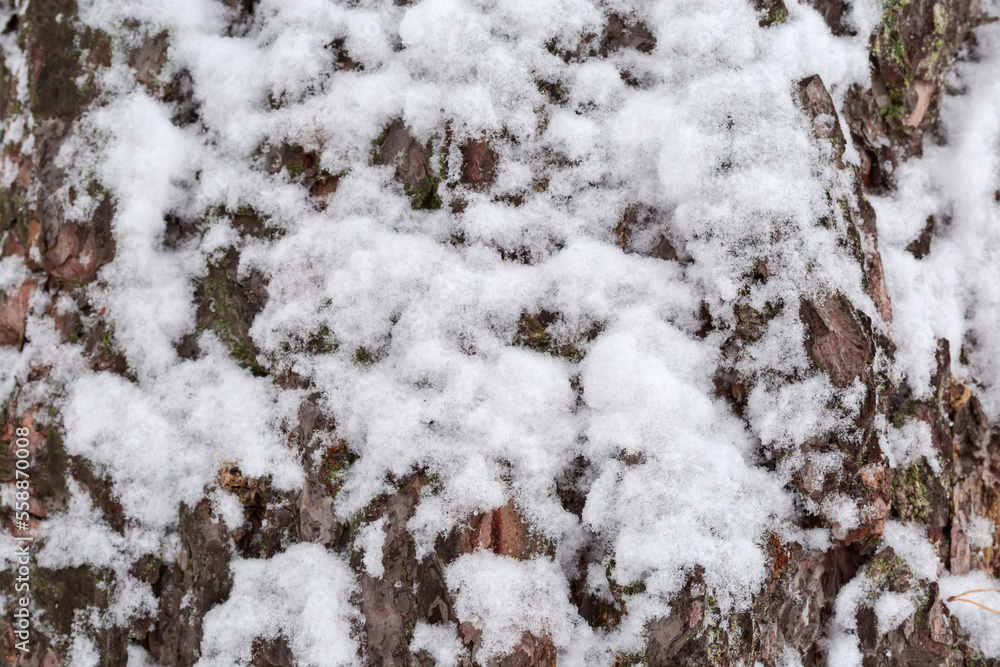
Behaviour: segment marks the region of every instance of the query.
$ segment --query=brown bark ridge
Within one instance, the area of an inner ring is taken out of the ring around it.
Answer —
[[[805,463],[792,475],[792,489],[815,504],[837,493],[866,508],[857,528],[830,525],[836,542],[824,551],[768,535],[769,577],[748,610],[723,620],[698,571],[672,603],[673,613],[648,625],[648,644],[640,654],[620,656],[619,665],[778,665],[790,649],[808,666],[825,664],[823,641],[838,592],[865,567],[872,591],[920,591],[921,606],[898,629],[879,635],[871,601],[864,601],[856,616],[865,666],[992,664],[976,659],[967,637],[943,604],[935,584],[921,580],[879,539],[889,517],[923,524],[945,565],[958,575],[976,568],[1000,578],[1000,550],[969,548],[970,520],[990,516],[1000,526],[1000,436],[967,383],[950,375],[950,341],[940,340],[933,398],[916,401],[906,388],[888,384],[876,360],[894,353],[883,328],[842,294],[832,293],[798,303],[734,308],[735,328],[718,375],[717,390],[742,415],[752,385],[736,371],[736,359],[783,307],[796,312],[806,331],[805,352],[838,389],[861,383],[869,398],[852,411],[853,434],[818,433],[802,450],[843,456],[843,469],[821,474]],[[263,276],[238,276],[238,248],[229,248],[197,287],[199,327],[211,329],[249,371],[304,394],[296,423],[287,433],[288,445],[300,454],[309,476],[299,492],[276,491],[267,478],[249,478],[235,466],[222,466],[212,489],[225,489],[240,499],[245,523],[229,526],[206,500],[180,510],[178,558],[169,564],[157,553],[137,556],[129,576],[150,586],[156,599],[155,611],[124,625],[91,623],[108,605],[116,573],[92,566],[36,570],[37,609],[45,619],[33,632],[29,654],[16,651],[9,617],[0,618],[0,655],[9,665],[53,667],[67,662],[71,632],[84,632],[100,650],[102,666],[127,665],[129,643],[143,647],[161,665],[191,665],[198,659],[204,614],[231,594],[230,562],[233,557],[268,558],[297,542],[314,542],[346,556],[360,583],[353,602],[363,614],[357,632],[362,660],[372,665],[432,665],[431,656],[409,649],[416,624],[455,624],[464,650],[459,664],[472,667],[482,632],[458,616],[443,573],[456,558],[480,548],[521,560],[553,552],[512,501],[466,518],[422,556],[408,527],[422,492],[436,483],[426,470],[392,481],[391,489],[346,523],[332,509],[344,470],[355,458],[312,387],[291,371],[276,372],[258,361],[248,329],[268,298]],[[1,255],[23,257],[30,275],[0,296],[0,345],[18,348],[27,340],[29,317],[50,318],[62,341],[77,343],[93,369],[129,376],[128,362],[116,348],[113,323],[87,300],[87,287],[116,253],[111,227],[115,203],[98,181],[68,192],[70,201],[85,194],[95,202],[86,220],[68,220],[58,193],[67,179],[53,159],[97,94],[95,72],[111,63],[111,39],[77,21],[75,0],[30,2],[16,20],[28,66],[33,149],[15,143],[2,149],[18,166],[16,179],[0,193]],[[919,154],[925,134],[933,131],[948,65],[981,17],[978,0],[887,0],[883,20],[871,39],[872,86],[851,90],[844,111],[851,138],[863,156],[859,168],[844,162],[845,141],[836,107],[819,76],[800,81],[794,93],[838,179],[851,185],[831,202],[830,224],[857,259],[866,293],[884,325],[893,319],[878,247],[875,213],[864,196],[892,188],[892,171],[901,159]],[[30,426],[32,463],[31,531],[67,506],[71,481],[86,492],[108,526],[122,535],[129,525],[109,480],[63,449],[58,416],[34,393],[17,389],[2,407],[0,437],[9,444],[17,427]],[[442,174],[433,142],[420,139],[398,118],[374,142],[371,163],[388,166],[415,208],[440,209]],[[147,93],[170,105],[177,125],[196,124],[199,111],[187,72],[161,80],[170,36],[159,33],[120,47]],[[622,250],[684,265],[688,260],[680,241],[668,235],[670,212],[635,204],[623,211],[615,234]],[[942,470],[937,474],[925,463],[892,470],[878,447],[878,420],[897,423],[918,419],[930,428]],[[611,15],[604,29],[570,51],[553,44],[550,50],[568,62],[630,49],[647,55],[658,47],[651,30],[635,17]],[[460,172],[448,183],[457,215],[466,196],[490,196],[500,158],[495,136],[462,139]],[[323,171],[316,148],[284,144],[262,150],[265,170],[286,171],[315,197],[318,208],[335,192],[340,175]],[[571,582],[571,601],[592,626],[611,630],[626,613],[630,591],[609,580],[613,601],[589,597],[580,581]],[[550,667],[558,658],[551,637],[526,634],[509,654],[490,667]],[[354,544],[360,524],[383,520],[382,577],[369,575]],[[252,665],[299,664],[282,636],[254,641]],[[262,238],[274,232],[255,210],[221,211],[245,237]],[[543,349],[550,345],[546,332],[555,314],[524,314],[521,343]],[[556,484],[565,508],[579,514],[584,504],[577,484],[585,475],[585,460]],[[6,123],[18,112],[16,73],[0,68],[0,115]],[[198,233],[200,221],[170,215],[163,244],[177,248]],[[223,0],[232,12],[231,35],[244,32],[257,4],[252,0]],[[846,34],[844,2],[814,1],[833,31]],[[788,13],[780,0],[762,1],[762,25],[782,22]],[[0,480],[11,481],[16,460],[7,446],[0,453]],[[322,351],[332,344],[322,332],[302,338],[302,347]],[[182,356],[198,356],[197,344],[186,340],[177,349]],[[2,572],[0,590],[12,596],[13,574]],[[50,297],[41,313],[32,298],[40,292]],[[768,280],[765,261],[749,279]],[[554,97],[559,84],[539,82]],[[45,376],[43,368],[32,371],[29,382]],[[930,240],[913,252],[933,252]],[[3,522],[16,535],[9,511]],[[639,85],[623,70],[627,85]]]

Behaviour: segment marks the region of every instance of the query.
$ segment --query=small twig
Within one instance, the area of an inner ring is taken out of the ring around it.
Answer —
[[[963,596],[974,593],[991,592],[1000,592],[1000,589],[994,588],[988,589],[974,589],[957,594],[948,598],[946,602],[960,601],[969,603],[988,611],[1000,615],[1000,611],[991,608],[974,601],[966,599]]]

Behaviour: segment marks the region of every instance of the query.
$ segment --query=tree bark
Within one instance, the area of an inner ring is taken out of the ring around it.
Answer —
[[[956,575],[978,569],[1000,578],[1000,551],[971,552],[967,536],[971,516],[993,516],[1000,505],[1000,431],[989,423],[974,391],[949,370],[954,341],[940,340],[933,399],[918,400],[880,375],[875,358],[892,356],[895,348],[842,293],[790,305],[808,331],[804,351],[838,388],[861,380],[869,398],[852,413],[854,433],[816,433],[802,451],[842,455],[843,468],[830,473],[803,465],[792,474],[791,488],[817,504],[842,495],[869,509],[850,530],[817,516],[807,520],[831,530],[836,542],[825,551],[767,536],[769,577],[749,609],[721,621],[700,572],[694,572],[666,618],[650,623],[645,650],[618,657],[617,665],[778,665],[790,649],[807,665],[826,665],[824,633],[840,589],[866,565],[875,591],[903,592],[924,585],[923,604],[896,630],[879,634],[872,602],[863,603],[856,619],[865,665],[999,664],[979,661],[966,633],[948,611],[934,582],[921,582],[881,539],[887,518],[922,523],[942,562]],[[192,665],[199,657],[203,616],[231,594],[231,558],[269,558],[294,543],[311,542],[343,555],[357,575],[360,657],[372,665],[431,665],[430,655],[409,648],[416,623],[457,623],[464,653],[460,664],[472,666],[482,632],[458,615],[443,573],[458,556],[482,549],[520,560],[552,552],[553,546],[524,519],[515,501],[468,517],[421,558],[407,525],[433,472],[416,469],[349,523],[337,518],[333,508],[340,472],[357,460],[322,407],[318,392],[291,371],[275,372],[259,364],[250,326],[269,298],[265,276],[238,274],[239,254],[233,249],[207,271],[195,292],[199,330],[212,330],[247,371],[285,388],[306,389],[297,428],[287,436],[310,472],[301,491],[277,491],[267,478],[248,478],[237,466],[220,469],[214,487],[236,494],[245,512],[245,524],[228,527],[207,501],[179,509],[178,554],[172,563],[151,552],[136,560],[130,573],[157,597],[157,613],[120,624],[94,624],[78,613],[107,607],[115,573],[87,566],[36,572],[34,608],[46,619],[33,632],[29,654],[17,651],[10,617],[0,618],[0,642],[7,665],[65,665],[73,633],[85,633],[99,648],[101,665],[126,665],[129,643],[141,646],[161,665]],[[50,319],[62,342],[78,346],[92,369],[132,377],[128,361],[116,344],[114,323],[87,298],[101,268],[115,260],[115,200],[98,182],[69,184],[54,157],[96,97],[95,74],[120,49],[151,97],[171,106],[177,126],[197,123],[198,111],[186,71],[165,85],[156,75],[168,58],[169,35],[162,33],[121,45],[77,20],[76,0],[24,0],[2,12],[28,67],[14,73],[0,65],[0,118],[7,133],[27,114],[34,120],[20,139],[6,141],[2,152],[17,174],[0,194],[2,257],[20,257],[29,270],[23,280],[0,295],[0,344],[14,348],[25,345],[29,314]],[[917,155],[937,122],[947,69],[982,17],[978,0],[892,0],[870,40],[872,86],[851,89],[844,108],[851,137],[842,135],[835,104],[818,75],[796,82],[794,95],[833,165],[854,184],[854,197],[830,204],[848,220],[844,246],[851,249],[863,274],[865,289],[886,323],[892,319],[873,210],[865,196],[891,192],[899,162]],[[32,531],[68,505],[70,483],[84,489],[110,528],[124,535],[126,519],[112,484],[84,457],[67,455],[62,445],[59,416],[32,386],[43,384],[48,368],[34,368],[3,405],[2,440],[11,443],[19,426],[31,426],[33,459]],[[373,142],[373,164],[392,164],[415,209],[440,209],[443,184],[430,152],[399,119]],[[741,416],[756,381],[739,373],[741,355],[778,311],[734,305],[735,328],[723,348],[715,390]],[[673,262],[689,262],[663,213],[638,204],[623,211],[616,235],[621,249]],[[928,424],[943,468],[937,474],[925,463],[892,470],[879,447],[876,423],[906,418]],[[649,53],[656,39],[645,25],[609,14],[605,33],[560,56],[571,59],[600,58],[622,47]],[[337,190],[339,176],[321,170],[318,156],[294,145],[269,151],[268,171],[295,170],[320,205]],[[583,580],[571,581],[571,602],[591,627],[613,629],[627,616],[630,591],[615,582],[608,572],[613,602],[591,595]],[[486,139],[444,148],[462,155],[461,184],[475,191],[490,187],[499,156]],[[372,577],[352,547],[359,524],[385,520],[384,576]],[[503,667],[556,665],[558,652],[550,637],[526,635],[510,654],[489,664]],[[581,457],[556,483],[565,509],[581,515],[588,461]],[[524,314],[518,340],[529,349],[550,351],[551,312]],[[299,665],[285,637],[254,642],[253,665]],[[89,221],[68,220],[58,194],[66,185],[99,201]],[[246,237],[265,238],[273,232],[254,211],[223,212]],[[168,216],[164,245],[181,245],[196,233],[196,222]],[[846,34],[843,1],[813,0],[835,34]],[[762,30],[785,21],[787,8],[777,0],[762,3]],[[255,1],[226,0],[233,10],[233,35],[253,16]],[[14,480],[15,458],[9,446],[0,453],[0,479]],[[2,573],[0,590],[12,600],[14,575]],[[303,331],[304,344],[323,350],[328,341]],[[847,140],[859,149],[861,165],[845,160]],[[198,355],[191,338],[177,345],[181,357]],[[933,252],[930,235],[913,253],[919,257]],[[950,19],[938,30],[933,15],[942,6]],[[30,108],[22,108],[17,86],[27,86]],[[768,281],[768,267],[761,263],[754,280]],[[570,346],[556,351],[570,360],[580,353]],[[897,58],[892,43],[902,41],[907,58]],[[459,215],[466,203],[455,198],[450,210]],[[340,67],[357,66],[344,52]],[[604,555],[582,553],[583,563]]]

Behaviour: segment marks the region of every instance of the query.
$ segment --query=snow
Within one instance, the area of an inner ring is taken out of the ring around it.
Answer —
[[[797,651],[790,647],[786,647],[783,652],[778,663],[779,667],[802,667],[802,661]]]
[[[880,635],[895,629],[901,625],[915,613],[916,608],[909,594],[888,592],[881,595],[874,606],[878,621],[878,631]]]
[[[128,659],[127,665],[131,667],[155,667],[156,663],[145,649],[135,644],[129,644],[127,651]]]
[[[821,508],[822,515],[832,524],[832,532],[837,539],[845,539],[850,531],[860,525],[860,512],[856,500],[842,494],[831,494],[824,499]]]
[[[1000,612],[1000,582],[991,578],[983,572],[973,572],[963,576],[947,576],[942,578],[939,585],[942,597],[946,600],[952,597],[962,598],[946,603],[951,614],[957,617],[963,628],[970,632],[977,647],[986,658],[1000,658],[1000,635],[997,631],[998,614],[961,600],[969,600]]]
[[[1000,122],[995,111],[1000,103],[1000,83],[994,73],[1000,64],[1000,27],[996,23],[977,29],[978,61],[957,64],[951,85],[966,92],[942,99],[942,133],[949,139],[943,147],[928,141],[922,159],[907,162],[899,168],[897,191],[890,197],[874,199],[886,276],[894,312],[893,337],[898,346],[896,367],[919,397],[930,393],[930,379],[936,368],[935,353],[938,337],[951,341],[952,370],[956,377],[969,377],[992,422],[1000,416],[1000,339],[995,332],[1000,310],[1000,211],[995,199],[1000,168]],[[938,220],[929,255],[917,261],[904,247],[919,236],[929,215]],[[982,3],[987,13],[996,14],[996,1]],[[969,363],[961,362],[960,353],[964,348]]]
[[[445,572],[449,588],[455,592],[455,609],[460,618],[467,620],[483,632],[482,642],[475,656],[480,664],[502,656],[516,646],[526,632],[538,637],[551,636],[556,646],[567,646],[572,635],[576,614],[570,603],[567,583],[560,569],[554,562],[542,557],[522,561],[481,550],[460,556]]]
[[[79,161],[97,157],[99,181],[115,194],[117,212],[115,222],[116,260],[101,271],[103,287],[92,298],[113,313],[117,340],[130,360],[133,369],[143,378],[156,376],[178,360],[171,343],[193,326],[192,287],[187,277],[194,265],[184,258],[157,251],[165,225],[163,214],[182,196],[198,168],[195,140],[171,124],[168,109],[143,93],[136,93],[90,114],[83,130],[109,137],[97,156],[91,156],[82,151],[71,158]],[[74,142],[66,142],[63,158],[75,146]],[[133,158],[136,154],[144,156],[140,161]]]
[[[988,517],[983,517],[974,515],[969,517],[969,525],[966,531],[970,546],[974,549],[978,549],[991,548],[995,546],[994,539],[994,534],[996,527],[995,523]]]
[[[75,480],[69,479],[67,483],[71,497],[67,510],[55,516],[44,524],[47,535],[44,545],[35,558],[40,566],[53,569],[68,568],[88,564],[98,567],[107,567],[127,558],[125,539],[100,520],[100,513],[93,508],[90,499]]]
[[[592,458],[600,471],[585,519],[614,545],[620,578],[656,582],[650,595],[673,595],[692,566],[703,565],[719,599],[742,605],[764,576],[761,536],[792,512],[779,479],[755,467],[752,437],[797,447],[809,428],[835,428],[822,406],[835,393],[826,378],[814,374],[792,391],[759,383],[751,400],[751,437],[711,398],[718,340],[693,339],[702,300],[725,322],[739,285],[732,280],[764,255],[773,255],[775,279],[749,296],[755,305],[838,288],[864,304],[857,268],[836,247],[836,233],[813,224],[824,204],[824,184],[812,176],[819,153],[792,98],[790,80],[820,70],[836,93],[866,73],[863,40],[835,40],[814,11],[796,7],[780,30],[760,31],[752,7],[733,3],[657,3],[637,10],[659,39],[653,55],[617,51],[604,62],[564,63],[544,49],[549,39],[568,49],[603,19],[595,6],[583,1],[484,5],[430,0],[405,8],[349,8],[326,2],[263,2],[247,35],[221,38],[218,9],[190,0],[183,11],[95,0],[80,5],[84,20],[115,33],[128,15],[170,32],[170,68],[191,70],[205,134],[172,127],[166,110],[127,82],[123,65],[104,74],[118,97],[89,116],[83,134],[107,140],[72,145],[97,160],[97,173],[120,200],[114,228],[120,257],[103,271],[99,301],[116,321],[116,336],[140,379],[138,387],[113,387],[111,379],[80,379],[68,403],[72,452],[85,453],[110,472],[130,514],[152,525],[168,526],[177,503],[194,501],[223,459],[236,461],[246,475],[274,467],[287,487],[297,479],[268,432],[285,417],[275,397],[213,353],[201,362],[180,362],[171,344],[192,329],[191,285],[212,253],[235,241],[222,225],[211,228],[197,249],[162,252],[163,212],[251,204],[286,233],[273,244],[244,243],[242,263],[269,276],[269,301],[251,331],[263,355],[277,356],[292,333],[327,326],[341,346],[321,359],[294,355],[285,361],[322,388],[325,406],[360,459],[347,473],[337,506],[342,517],[353,515],[386,488],[385,477],[427,466],[441,477],[440,492],[424,499],[412,522],[422,554],[461,517],[501,505],[511,493],[542,533],[571,543],[582,527],[554,501],[552,480],[581,452]],[[388,180],[390,169],[367,164],[371,139],[397,114],[420,140],[440,140],[446,119],[459,137],[506,130],[513,141],[500,143],[499,188],[530,187],[543,153],[561,154],[568,165],[548,170],[549,191],[530,196],[519,209],[474,195],[458,224],[467,241],[462,248],[444,244],[454,225],[442,212],[412,212]],[[348,171],[326,212],[317,213],[293,184],[254,169],[251,154],[261,143],[284,140],[319,149],[324,168]],[[676,265],[622,254],[608,242],[621,208],[637,199],[667,210],[694,265],[687,273]],[[572,363],[508,346],[522,312],[561,312],[560,337],[571,341],[596,323],[605,327],[581,368],[586,410],[576,412]],[[768,367],[796,374],[811,366],[801,349],[802,328],[788,308],[747,352],[745,373]],[[213,415],[240,433],[238,450],[185,423],[195,403],[183,399],[194,375],[241,399],[218,404]],[[327,44],[340,37],[365,72],[331,72]],[[841,56],[802,64],[787,56],[806,40],[817,40]],[[559,80],[570,93],[565,109],[545,103],[534,79]],[[625,87],[615,68],[626,64],[653,82],[644,90]],[[512,266],[492,246],[530,248],[533,263]],[[131,406],[111,434],[104,405],[111,396]],[[647,464],[619,473],[618,451],[644,453]],[[808,416],[796,431],[780,433],[784,409]],[[379,363],[361,368],[352,358],[356,349],[381,350]],[[140,504],[139,491],[153,485],[166,491],[154,503]],[[637,537],[648,533],[665,556],[654,558]],[[631,510],[639,484],[652,489],[639,511]],[[147,157],[137,170],[123,154],[131,149]],[[791,243],[770,241],[775,219]],[[268,94],[290,101],[279,110],[266,107]],[[510,484],[501,483],[500,465],[512,467]],[[731,165],[728,177],[715,175],[723,159]],[[133,455],[112,461],[113,448]]]
[[[458,637],[458,629],[454,623],[431,625],[419,620],[414,629],[413,636],[410,646],[412,652],[426,651],[432,658],[436,667],[456,667],[463,650],[462,644]]]
[[[916,525],[887,521],[883,543],[892,547],[896,555],[905,561],[916,578],[929,582],[938,582],[939,593],[951,614],[957,617],[963,629],[969,632],[976,647],[987,658],[1000,658],[1000,636],[996,633],[998,614],[961,600],[948,600],[952,597],[960,597],[1000,611],[1000,582],[991,578],[984,572],[974,571],[962,576],[954,576],[943,567],[932,544],[928,541],[925,531]],[[899,624],[912,612],[913,598],[889,593],[882,595],[876,604],[880,632]]]
[[[930,425],[925,422],[911,419],[898,428],[892,427],[888,428],[880,440],[880,445],[892,468],[903,468],[919,462],[922,457],[936,472],[940,472],[940,463],[937,458],[938,454],[933,445]]]
[[[874,606],[880,635],[897,628],[908,620],[917,609],[918,597],[930,582],[939,583],[941,597],[945,599],[962,590],[979,587],[995,587],[983,573],[973,573],[964,577],[954,577],[943,567],[934,545],[929,541],[925,528],[919,524],[888,520],[885,525],[881,545],[892,549],[894,554],[905,562],[912,574],[909,591],[902,593],[878,590],[869,576],[869,566],[864,567],[840,589],[834,603],[834,615],[828,627],[826,640],[830,664],[858,667],[862,664],[862,655],[857,632],[857,612],[861,603],[867,600]],[[977,612],[962,610],[963,614],[958,617],[965,628],[970,630],[978,648],[987,655],[1000,648],[994,641],[996,620],[981,617]],[[947,603],[952,614],[960,603]],[[960,587],[968,582],[977,582],[976,586]],[[966,617],[973,623],[971,627],[966,624]]]
[[[937,581],[942,569],[942,565],[934,547],[929,541],[925,529],[917,524],[890,520],[886,522],[883,535],[883,544],[893,548],[896,555],[906,562],[916,577],[929,581]]]
[[[11,256],[0,259],[0,291],[5,292],[13,288],[19,287],[30,275],[29,271],[21,258],[15,256]]]
[[[63,416],[66,429],[65,444],[68,453],[82,455],[111,477],[126,513],[153,528],[163,528],[176,524],[179,504],[196,505],[206,485],[214,479],[224,461],[234,462],[249,477],[271,475],[277,488],[293,488],[301,483],[303,471],[293,456],[284,446],[276,429],[298,409],[289,396],[279,394],[271,383],[249,377],[221,353],[173,367],[144,390],[112,373],[87,374],[70,384]]]
[[[355,546],[363,551],[363,566],[366,573],[373,577],[380,578],[384,575],[383,550],[386,536],[385,531],[386,519],[383,517],[360,528],[355,539]]]
[[[842,665],[844,667],[861,667],[863,658],[858,641],[856,613],[860,604],[869,591],[868,581],[863,572],[856,575],[841,588],[834,601],[834,615],[829,624],[827,642],[827,659],[830,664]]]
[[[358,611],[348,603],[356,583],[353,574],[342,558],[315,544],[296,544],[270,559],[234,559],[230,565],[233,582],[232,592],[227,600],[209,611],[205,618],[202,658],[197,664],[206,667],[249,663],[253,641],[258,638],[269,640],[283,636],[299,662],[320,667],[356,664],[357,645],[352,635],[352,623],[358,618]]]
[[[857,616],[860,605],[865,602],[873,605],[877,621],[877,632],[881,635],[897,628],[909,619],[916,610],[914,597],[917,593],[915,587],[904,593],[880,592],[869,575],[869,569],[867,565],[840,589],[834,601],[834,614],[828,625],[827,635],[823,641],[826,645],[829,664],[843,665],[847,667],[861,667],[863,659],[858,635]],[[918,577],[923,578],[924,573],[918,572],[919,563],[911,562],[912,550],[908,553],[904,548],[903,553],[896,551],[896,555],[903,558]],[[894,524],[892,532],[897,541],[904,532],[909,537],[917,535],[906,527]],[[891,545],[896,550],[900,546],[898,541]],[[887,522],[887,533],[894,522]],[[912,579],[911,586],[918,585]],[[888,536],[885,542],[893,541]]]
[[[243,507],[237,494],[217,489],[211,492],[209,496],[212,502],[213,513],[221,518],[224,524],[230,528],[243,525],[246,517]]]
[[[794,448],[804,443],[817,433],[838,430],[842,425],[836,414],[824,408],[835,394],[835,389],[826,375],[813,377],[797,382],[790,382],[773,391],[769,391],[766,385],[759,385],[752,390],[748,399],[747,411],[757,427],[759,436],[764,443],[777,448]]]
[[[101,655],[97,647],[92,641],[81,635],[75,635],[69,650],[69,660],[74,666],[85,667],[97,667],[100,663]]]
[[[787,23],[764,30],[750,1],[614,0],[613,10],[643,20],[658,40],[652,54],[623,48],[602,61],[566,62],[548,48],[573,50],[584,34],[601,32],[606,5],[586,0],[428,0],[412,3],[261,0],[245,34],[227,35],[225,8],[215,1],[79,0],[81,19],[121,40],[136,40],[133,18],[151,35],[168,30],[170,45],[164,80],[185,68],[192,76],[200,123],[178,128],[168,107],[148,95],[120,54],[100,75],[101,96],[58,156],[76,183],[97,179],[114,195],[116,257],[89,292],[92,305],[105,310],[133,378],[93,371],[34,314],[23,353],[0,352],[4,395],[38,363],[51,367],[52,388],[33,390],[58,403],[68,454],[83,456],[110,479],[130,524],[123,536],[109,530],[79,493],[50,526],[45,562],[114,565],[159,537],[170,545],[181,505],[192,506],[208,493],[228,526],[244,519],[235,497],[211,488],[223,463],[289,492],[301,488],[306,472],[286,441],[303,395],[241,369],[214,335],[200,332],[201,359],[180,359],[174,345],[195,329],[194,287],[210,260],[232,245],[240,251],[241,276],[254,269],[267,278],[268,302],[250,330],[263,362],[310,380],[357,460],[345,472],[335,511],[347,521],[414,469],[436,476],[409,523],[420,557],[454,526],[512,499],[537,531],[557,546],[555,556],[519,561],[484,552],[463,555],[446,570],[459,616],[484,631],[478,660],[502,656],[527,632],[549,636],[561,652],[600,665],[614,647],[639,647],[647,620],[669,613],[671,600],[698,567],[721,610],[744,609],[767,576],[764,535],[789,531],[797,509],[785,486],[807,440],[819,433],[847,431],[866,391],[861,384],[838,390],[805,354],[798,303],[840,291],[898,345],[893,373],[919,396],[928,396],[938,337],[951,340],[953,370],[974,384],[992,418],[999,417],[1000,211],[993,201],[999,171],[1000,25],[980,29],[981,62],[958,68],[969,93],[944,99],[943,120],[950,142],[901,167],[897,194],[874,201],[895,320],[884,323],[864,291],[858,262],[841,246],[842,222],[816,224],[848,186],[794,100],[795,81],[818,72],[839,105],[851,84],[868,80],[867,36],[882,11],[877,0],[854,1],[849,18],[859,36],[835,38],[812,7],[789,1]],[[284,635],[303,664],[350,664],[355,660],[353,576],[340,556],[300,543],[268,560],[234,560],[234,593],[205,619],[204,665],[247,662],[253,638]],[[394,117],[439,153],[447,127],[455,139],[444,167],[452,179],[460,172],[460,141],[487,136],[500,157],[495,192],[523,197],[523,205],[472,192],[462,215],[448,213],[452,192],[442,183],[443,209],[415,212],[389,167],[371,164],[372,142]],[[567,600],[575,549],[592,532],[615,562],[610,573],[620,585],[644,583],[620,629],[597,637]],[[717,397],[713,380],[737,305],[763,309],[767,303],[782,309],[743,350],[736,369],[753,382],[744,421]],[[690,263],[663,261],[618,250],[614,230],[625,208],[639,203],[661,211]],[[301,144],[341,179],[336,193],[320,211],[299,183],[261,168],[262,147]],[[512,344],[523,313],[560,313],[548,335],[585,351],[582,363]],[[884,538],[920,577],[937,581],[940,564],[920,529],[889,521]],[[934,457],[926,425],[913,421],[886,429],[880,443],[894,468]],[[838,598],[830,664],[859,662],[851,610],[862,586],[852,580]],[[582,519],[562,508],[553,480],[581,454],[594,466]],[[274,239],[243,239],[212,210],[254,207],[280,234]],[[369,576],[383,576],[384,520],[361,527],[356,543]],[[453,630],[419,625],[413,639],[442,665],[455,662]],[[205,234],[174,250],[163,244],[167,213],[206,222]],[[863,509],[844,495],[816,507],[841,534],[857,526]],[[324,327],[334,334],[338,348],[320,356],[285,349],[292,337]],[[930,215],[943,216],[931,255],[918,261],[904,250]],[[883,596],[878,602],[880,627],[891,627],[907,609],[904,599]],[[0,261],[0,289],[14,288],[27,276],[23,262]],[[330,44],[340,40],[361,70],[335,71]],[[567,95],[562,105],[547,100],[538,83],[558,83]],[[145,603],[138,586],[117,607],[122,614]],[[771,278],[761,285],[745,279],[765,259]],[[31,128],[9,123],[4,141],[15,141]],[[703,303],[716,329],[699,337]],[[8,69],[25,72],[27,67],[5,48]],[[826,531],[811,531],[810,544],[829,544]],[[773,472],[761,458],[789,454]],[[523,250],[525,261],[506,260],[499,251]],[[82,642],[72,649],[83,665],[90,649]],[[374,364],[357,363],[358,350],[374,353]],[[626,85],[622,69],[642,85]]]
[[[581,365],[584,398],[590,409],[587,456],[592,460],[604,460],[589,495],[582,519],[591,529],[612,539],[616,563],[614,577],[624,585],[645,579],[649,597],[670,597],[679,590],[696,564],[705,567],[706,581],[724,606],[743,604],[763,579],[763,556],[756,544],[763,532],[791,510],[778,482],[749,463],[749,446],[739,423],[717,403],[707,397],[708,361],[698,345],[648,311],[638,311],[603,333]],[[617,456],[616,449],[645,458],[645,463],[627,467]]]

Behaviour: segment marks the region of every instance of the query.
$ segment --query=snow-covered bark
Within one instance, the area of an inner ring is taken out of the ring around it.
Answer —
[[[952,595],[996,587],[1000,525],[1000,335],[1000,86],[1000,30],[996,0],[770,1],[401,0],[23,0],[3,5],[0,317],[4,520],[0,555],[16,574],[20,537],[32,536],[30,640],[18,648],[16,575],[0,574],[2,644],[12,664],[313,665],[936,665],[1000,659],[1000,617]],[[27,515],[18,513],[17,441],[30,459]]]

